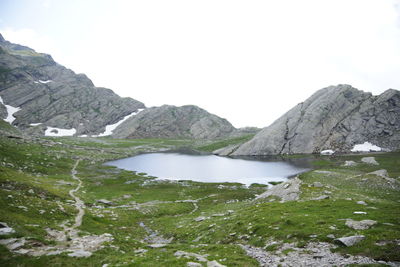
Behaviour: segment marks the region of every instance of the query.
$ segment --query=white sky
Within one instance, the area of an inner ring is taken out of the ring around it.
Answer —
[[[331,85],[346,83],[360,89],[378,94],[389,88],[400,89],[400,24],[399,11],[400,1],[390,0],[284,0],[268,1],[204,0],[200,1],[184,0],[155,0],[133,1],[77,0],[63,1],[3,0],[0,4],[0,31],[6,39],[52,55],[55,60],[78,73],[85,73],[96,85],[110,88],[122,96],[129,96],[143,102],[148,106],[194,104],[227,119],[237,127],[248,126],[265,127],[297,103],[302,102],[318,89]]]

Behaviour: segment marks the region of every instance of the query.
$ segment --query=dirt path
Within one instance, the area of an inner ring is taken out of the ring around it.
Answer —
[[[94,235],[78,236],[79,231],[77,228],[81,226],[83,217],[85,213],[85,204],[75,193],[79,191],[82,186],[82,182],[77,175],[76,169],[80,161],[78,158],[71,171],[71,178],[79,182],[78,183],[77,187],[69,191],[69,195],[76,201],[74,205],[78,211],[77,215],[74,218],[74,224],[69,227],[65,226],[66,222],[60,225],[64,230],[62,231],[46,228],[50,240],[56,241],[56,245],[39,245],[38,247],[36,240],[26,240],[26,238],[13,238],[0,240],[0,244],[4,245],[11,251],[15,253],[29,255],[33,256],[56,255],[66,252],[68,256],[75,257],[87,257],[91,256],[93,252],[103,247],[103,243],[110,242],[114,239],[111,234],[105,233],[101,235]],[[58,203],[59,207],[63,209],[61,203]],[[36,246],[31,245],[32,241]]]
[[[74,194],[78,191],[79,191],[82,186],[82,181],[78,178],[80,177],[76,176],[77,172],[76,169],[80,161],[79,158],[74,165],[71,171],[71,178],[78,181],[78,185],[76,188],[69,191],[69,195],[75,200],[75,204],[74,205],[78,211],[78,213],[75,218],[75,222],[73,226],[66,229],[70,237],[75,237],[77,236],[77,232],[76,228],[77,228],[81,226],[83,217],[85,213],[85,205],[83,201],[78,197]]]

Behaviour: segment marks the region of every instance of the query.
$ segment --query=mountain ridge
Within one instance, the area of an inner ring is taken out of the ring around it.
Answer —
[[[216,151],[219,155],[268,155],[314,153],[319,153],[324,150],[333,150],[337,152],[350,152],[354,145],[370,142],[387,150],[395,150],[400,148],[400,91],[393,89],[389,89],[377,96],[359,90],[349,85],[343,84],[324,88],[317,91],[305,101],[292,108],[269,126],[264,128],[249,141],[241,145]]]

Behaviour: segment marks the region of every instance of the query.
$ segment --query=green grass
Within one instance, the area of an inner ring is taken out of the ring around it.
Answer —
[[[250,134],[252,135],[247,135],[233,138],[221,140],[215,142],[209,143],[211,144],[202,145],[195,147],[198,150],[208,152],[212,152],[218,149],[226,147],[232,145],[236,145],[244,143],[248,141],[254,137],[254,134]]]
[[[339,253],[366,256],[379,260],[400,261],[399,245],[394,241],[400,239],[400,200],[399,189],[389,187],[383,179],[367,173],[380,169],[387,169],[390,177],[400,179],[400,153],[390,153],[374,154],[380,166],[362,164],[352,167],[342,167],[345,160],[360,162],[362,155],[331,157],[315,157],[312,162],[316,170],[301,174],[300,178],[303,182],[300,201],[283,203],[277,202],[251,201],[265,190],[265,185],[253,185],[247,188],[231,183],[203,183],[188,181],[165,182],[156,180],[144,174],[122,170],[101,164],[109,160],[133,155],[141,152],[184,147],[193,147],[207,152],[240,140],[223,141],[201,146],[193,140],[174,140],[152,139],[121,140],[106,138],[48,138],[31,141],[0,137],[0,221],[5,222],[16,230],[15,234],[0,237],[25,237],[46,244],[54,242],[46,238],[45,227],[59,229],[62,222],[73,219],[76,211],[67,192],[77,185],[70,177],[71,168],[78,157],[82,159],[77,168],[78,174],[84,186],[77,194],[85,203],[87,207],[80,231],[84,234],[96,234],[111,233],[114,238],[111,244],[96,252],[89,258],[73,258],[63,255],[32,257],[11,254],[5,247],[0,246],[0,266],[100,266],[104,264],[138,266],[186,266],[186,262],[197,260],[175,257],[174,253],[179,250],[209,255],[208,259],[229,266],[258,266],[257,262],[248,256],[237,244],[247,244],[264,247],[272,240],[295,243],[299,248],[312,241],[333,242],[327,235],[333,234],[337,237],[362,234],[368,238],[351,248],[339,247],[335,250]],[[148,235],[140,225],[141,221],[166,238],[174,238],[165,248],[149,249],[144,239]],[[349,218],[356,220],[367,219],[377,220],[378,224],[367,230],[355,230],[346,226],[344,219]],[[106,207],[102,209],[96,208],[98,198],[113,201],[116,206],[129,205],[124,208]],[[329,190],[329,199],[316,201],[312,198],[326,194]],[[267,246],[265,250],[274,251],[279,245]],[[354,215],[353,211],[365,211],[368,215]],[[367,206],[356,204],[360,200],[367,201]],[[313,182],[320,182],[324,187],[314,187]],[[387,241],[387,245],[377,246],[378,241]],[[137,249],[147,249],[147,253],[136,253]],[[196,221],[198,216],[204,216],[206,220]],[[181,200],[197,200],[195,204]],[[66,211],[61,211],[57,203],[62,205]]]

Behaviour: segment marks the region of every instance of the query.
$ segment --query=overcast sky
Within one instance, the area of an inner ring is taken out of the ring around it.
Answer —
[[[37,51],[51,54],[56,61],[78,73],[85,73],[98,86],[110,88],[122,96],[128,96],[144,102],[146,106],[195,104],[230,121],[237,127],[248,126],[265,127],[297,103],[302,102],[318,89],[331,85],[346,83],[362,90],[378,94],[389,88],[400,89],[400,1],[390,0],[282,0],[270,1],[242,0],[203,0],[199,1],[183,0],[104,1],[98,0],[0,0],[0,31],[7,40],[29,46]]]

